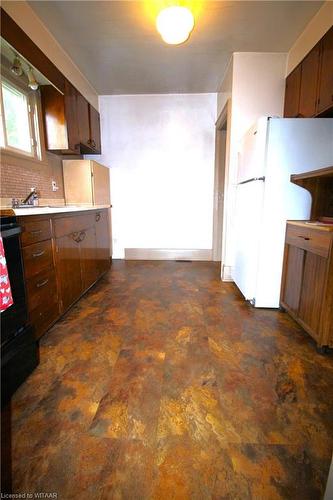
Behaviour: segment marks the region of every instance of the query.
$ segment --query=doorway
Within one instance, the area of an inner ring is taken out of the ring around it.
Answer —
[[[215,164],[214,187],[213,231],[213,251],[212,253],[213,261],[221,261],[221,274],[223,278],[223,272],[225,245],[224,235],[226,216],[226,209],[227,183],[229,159],[230,128],[231,106],[231,100],[229,99],[226,103],[216,122],[215,147]]]

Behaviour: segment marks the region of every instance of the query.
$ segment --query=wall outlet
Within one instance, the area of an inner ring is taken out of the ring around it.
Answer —
[[[59,185],[58,187],[56,181],[52,180],[51,183],[52,187],[52,191],[55,192],[59,190]]]

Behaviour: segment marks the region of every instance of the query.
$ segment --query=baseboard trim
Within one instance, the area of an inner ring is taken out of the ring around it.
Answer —
[[[160,249],[138,248],[125,248],[125,260],[184,260],[207,261],[212,261],[212,249]]]
[[[223,265],[222,268],[222,281],[227,282],[232,282],[234,281],[232,277],[231,272],[232,267],[230,266]]]

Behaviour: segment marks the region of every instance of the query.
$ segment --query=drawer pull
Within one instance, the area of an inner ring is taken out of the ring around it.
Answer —
[[[33,235],[36,235],[42,233],[42,232],[41,228],[40,230],[33,230],[29,232]]]
[[[48,283],[49,279],[46,279],[36,284],[36,287],[39,288],[44,286]]]
[[[43,250],[32,254],[33,259],[34,258],[42,256],[45,252],[45,250]]]
[[[306,237],[301,235],[298,235],[298,237],[303,239],[307,241],[308,241],[312,238],[309,237]]]
[[[101,216],[100,212],[99,214],[98,212],[95,216],[95,221],[98,222],[100,220]]]
[[[80,237],[79,242],[82,242],[85,238],[86,237],[86,233],[87,232],[83,231],[81,232],[80,233]]]

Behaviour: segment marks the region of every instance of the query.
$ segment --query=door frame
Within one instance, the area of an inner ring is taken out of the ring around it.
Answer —
[[[213,234],[212,257],[213,261],[221,261],[221,267],[223,270],[226,243],[225,238],[226,233],[227,197],[227,191],[229,168],[230,146],[231,103],[230,97],[226,102],[222,110],[217,119],[215,126],[215,160],[214,183],[213,223]],[[222,200],[219,200],[219,192],[223,191]],[[225,150],[222,154],[222,145],[225,141]]]

